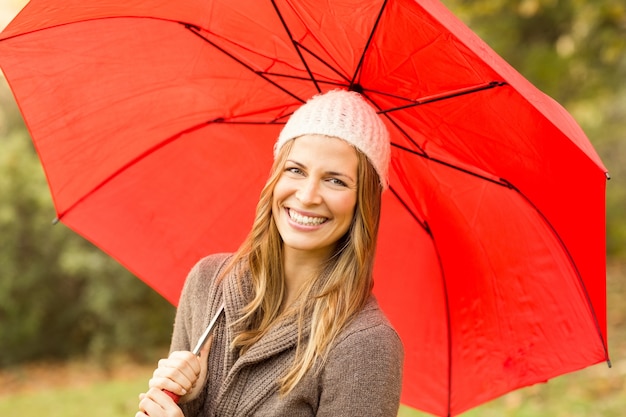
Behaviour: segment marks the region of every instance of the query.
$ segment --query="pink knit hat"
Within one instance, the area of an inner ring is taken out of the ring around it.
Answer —
[[[314,96],[294,112],[282,130],[274,147],[274,157],[286,142],[297,137],[308,134],[318,134],[340,138],[351,144],[365,154],[377,172],[384,190],[388,185],[388,168],[390,157],[390,145],[389,134],[385,125],[372,106],[368,104],[362,96],[355,92],[343,90],[334,90]]]

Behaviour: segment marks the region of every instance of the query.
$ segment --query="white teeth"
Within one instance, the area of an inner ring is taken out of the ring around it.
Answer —
[[[302,225],[309,226],[315,226],[324,223],[327,219],[323,217],[311,217],[302,215],[292,210],[288,210],[290,218],[297,223]]]

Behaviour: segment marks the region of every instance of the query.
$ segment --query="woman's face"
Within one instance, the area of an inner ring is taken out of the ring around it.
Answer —
[[[273,217],[284,243],[285,250],[305,251],[315,255],[328,256],[333,250],[337,242],[348,230],[353,219],[357,200],[357,173],[358,161],[356,151],[351,145],[341,139],[319,135],[304,135],[294,140],[281,175],[274,188],[272,207]]]

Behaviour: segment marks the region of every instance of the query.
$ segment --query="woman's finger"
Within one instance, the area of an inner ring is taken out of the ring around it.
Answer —
[[[158,366],[155,372],[155,376],[168,377],[175,379],[178,377],[183,376],[189,380],[196,379],[198,374],[200,373],[200,366],[195,355],[190,352],[174,352],[166,359],[162,359],[158,362]]]
[[[198,358],[190,352],[181,352],[177,351],[172,353],[168,358],[159,360],[157,369],[154,370],[153,376],[149,381],[149,387],[172,392],[180,396],[186,395],[192,387],[197,381],[201,368]]]
[[[152,387],[148,392],[144,394],[139,404],[140,412],[150,417],[183,417],[182,411],[170,397],[162,391]]]

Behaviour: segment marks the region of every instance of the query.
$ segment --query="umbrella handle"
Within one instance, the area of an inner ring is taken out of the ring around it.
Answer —
[[[169,396],[177,405],[180,399],[180,396],[167,390],[163,389],[163,392]]]
[[[180,399],[180,396],[167,390],[163,389],[162,391],[166,394],[167,394],[177,405]],[[147,412],[146,415],[149,415]]]
[[[208,339],[219,317],[224,310],[224,303],[218,309],[218,310],[208,325],[204,332],[200,337],[197,344],[193,350],[192,353],[199,356],[202,348]],[[162,391],[167,394],[177,405],[180,399],[180,396],[167,390],[163,389]]]

